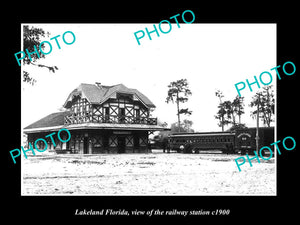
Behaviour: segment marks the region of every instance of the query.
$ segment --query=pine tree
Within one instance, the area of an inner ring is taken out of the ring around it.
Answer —
[[[192,95],[192,93],[189,88],[188,84],[187,79],[182,79],[175,81],[171,82],[168,86],[169,90],[168,91],[168,95],[166,99],[167,104],[168,103],[170,102],[174,103],[175,102],[177,106],[177,114],[179,131],[179,133],[181,129],[180,128],[181,123],[180,122],[180,115],[182,114],[186,115],[190,115],[193,113],[187,108],[180,108],[180,104],[188,101],[188,96]]]
[[[255,108],[255,110],[251,112],[251,117],[255,118],[257,114],[257,105],[259,105],[259,111],[260,117],[263,121],[263,123],[269,127],[274,120],[273,117],[275,109],[274,89],[273,91],[272,86],[273,85],[267,86],[266,86],[262,88],[262,91],[258,92],[252,97],[252,101],[250,102],[249,106]]]

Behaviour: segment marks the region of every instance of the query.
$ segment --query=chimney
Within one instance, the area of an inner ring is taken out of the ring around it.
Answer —
[[[101,83],[99,82],[95,82],[96,85],[101,89],[102,89]]]

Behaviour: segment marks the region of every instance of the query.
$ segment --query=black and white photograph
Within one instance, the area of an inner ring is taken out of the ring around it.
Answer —
[[[3,127],[3,161],[5,178],[1,181],[5,189],[3,219],[14,223],[18,217],[33,224],[45,221],[57,224],[65,223],[104,224],[154,224],[239,224],[247,221],[259,224],[271,224],[279,220],[295,221],[298,207],[293,203],[297,195],[298,156],[296,142],[297,127],[296,46],[297,29],[293,4],[287,2],[265,6],[261,4],[224,2],[222,6],[215,2],[209,7],[200,2],[194,7],[181,7],[174,3],[165,7],[153,3],[119,4],[109,7],[101,3],[67,2],[67,8],[53,2],[47,4],[27,2],[24,7],[18,6],[8,7],[8,12],[3,21],[6,29],[3,33],[5,50],[3,54],[5,70],[3,76],[2,115]]]
[[[203,24],[165,23],[160,26],[151,24],[22,24],[24,46],[35,39],[40,57],[35,52],[23,59],[22,72],[25,80],[22,84],[22,136],[26,157],[22,156],[22,195],[211,195],[276,195],[276,153],[267,149],[261,153],[265,159],[257,159],[253,153],[257,149],[275,142],[276,118],[276,80],[266,74],[259,76],[264,70],[276,77],[276,72],[269,69],[276,67],[276,24]],[[137,31],[147,34],[138,41],[135,35]],[[172,30],[166,34],[160,31]]]

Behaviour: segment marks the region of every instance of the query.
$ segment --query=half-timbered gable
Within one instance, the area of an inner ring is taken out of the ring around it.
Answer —
[[[93,88],[94,92],[86,91],[88,84],[82,84],[70,94],[64,106],[72,113],[65,118],[65,124],[95,123],[110,123],[133,124],[149,124],[156,125],[157,121],[156,118],[149,118],[150,109],[155,107],[153,103],[141,93],[134,89],[130,89],[121,84],[113,86],[102,86],[97,89]],[[95,97],[95,92],[99,94],[100,98]]]
[[[81,154],[114,153],[137,152],[148,152],[148,134],[153,131],[166,129],[157,125],[157,118],[150,118],[150,112],[155,106],[149,99],[138,90],[129,88],[122,84],[110,86],[105,86],[97,83],[95,84],[81,84],[70,93],[64,104],[65,111],[52,114],[32,124],[23,130],[29,135],[29,141],[34,141],[34,139],[44,135],[46,131],[54,131],[63,127],[68,129],[71,133],[71,140],[67,143],[60,146],[52,146],[51,150],[61,153],[62,152]],[[55,118],[55,122],[50,120]]]

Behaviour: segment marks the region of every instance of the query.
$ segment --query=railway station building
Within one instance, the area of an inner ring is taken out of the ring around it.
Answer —
[[[167,129],[157,124],[157,118],[150,117],[150,110],[154,109],[155,105],[151,102],[149,98],[136,89],[127,88],[124,84],[120,84],[109,86],[102,85],[101,83],[89,84],[82,83],[69,94],[63,106],[65,110],[60,112],[53,113],[39,120],[24,128],[24,133],[27,134],[27,142],[33,144],[39,138],[43,138],[50,133],[57,132],[62,128],[68,129],[71,133],[71,137],[70,141],[63,143],[55,139],[56,146],[54,146],[50,138],[47,139],[48,149],[50,152],[63,153],[88,154],[111,153],[142,153],[149,152],[148,143],[148,137],[151,132],[165,130]],[[43,145],[38,148],[43,149]]]

